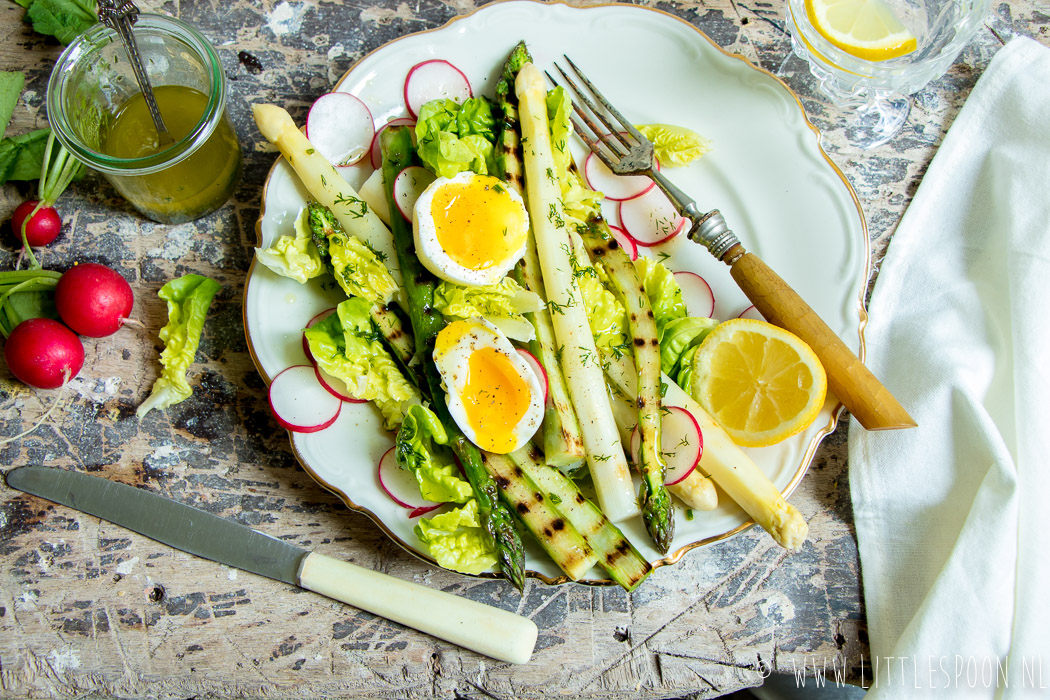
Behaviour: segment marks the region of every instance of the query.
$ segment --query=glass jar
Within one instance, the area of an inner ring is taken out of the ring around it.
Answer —
[[[236,187],[242,168],[240,145],[225,109],[227,83],[225,73],[214,48],[199,32],[183,22],[166,16],[141,14],[134,26],[136,42],[166,125],[176,142],[160,147],[127,55],[115,31],[98,24],[75,39],[60,56],[49,81],[47,93],[47,116],[57,139],[81,162],[104,175],[114,188],[144,216],[162,223],[181,223],[201,217],[223,206]]]

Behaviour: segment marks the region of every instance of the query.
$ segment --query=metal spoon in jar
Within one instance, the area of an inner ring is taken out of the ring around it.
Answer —
[[[127,53],[137,81],[158,134],[158,146],[163,147],[173,144],[175,140],[166,127],[156,101],[148,76],[142,63],[132,28],[139,15],[139,8],[130,0],[104,0],[98,0],[100,22],[117,33]]]

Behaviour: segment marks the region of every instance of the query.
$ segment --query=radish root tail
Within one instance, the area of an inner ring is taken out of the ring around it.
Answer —
[[[145,324],[138,320],[133,318],[124,318],[120,320],[122,325],[134,328],[138,330],[142,330],[146,328]]]
[[[62,402],[64,392],[71,378],[69,369],[67,368],[64,373],[64,379],[62,384],[59,388],[59,392],[52,404],[42,416],[29,428],[16,435],[0,440],[0,446],[5,445],[21,438],[33,432],[47,421],[55,410]]]

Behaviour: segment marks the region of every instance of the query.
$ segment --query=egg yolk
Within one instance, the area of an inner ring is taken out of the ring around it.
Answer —
[[[501,264],[522,245],[527,234],[526,214],[520,203],[513,199],[496,178],[481,177],[465,183],[447,183],[435,192],[430,205],[438,243],[453,261],[467,269],[482,270]]]
[[[468,375],[462,396],[462,400],[467,419],[474,430],[478,446],[493,453],[504,454],[512,451],[516,445],[515,429],[529,408],[531,395],[529,387],[509,358],[494,348],[482,347],[471,353],[468,363]]]

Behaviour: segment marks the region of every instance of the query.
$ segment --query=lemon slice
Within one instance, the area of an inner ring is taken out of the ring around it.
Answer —
[[[766,322],[752,319],[734,319],[719,324],[704,340],[695,354],[691,390],[693,396],[738,445],[752,447],[767,446],[781,441],[803,430],[813,422],[824,403],[827,385],[825,372],[819,360],[806,343],[787,331]]]
[[[879,0],[805,0],[805,7],[809,20],[821,35],[835,46],[852,55],[865,60],[880,61],[908,54],[917,48],[917,38],[897,18],[886,4]]]

